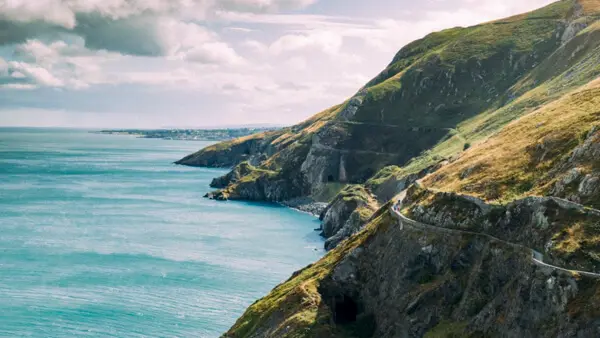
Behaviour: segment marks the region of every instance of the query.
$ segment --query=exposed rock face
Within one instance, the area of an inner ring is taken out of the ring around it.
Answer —
[[[402,230],[393,224],[388,224],[387,229],[382,229],[366,243],[345,257],[321,283],[319,291],[332,313],[333,320],[340,326],[349,328],[352,337],[422,337],[428,333],[434,337],[469,337],[473,336],[494,337],[591,337],[600,334],[600,321],[597,311],[578,306],[582,300],[600,290],[596,281],[584,277],[580,278],[536,266],[531,261],[530,254],[502,244],[481,238],[450,234],[439,234],[406,228]]]
[[[352,97],[341,112],[340,116],[345,119],[349,120],[352,119],[361,106],[367,93],[366,89],[363,88],[356,94]]]
[[[176,164],[199,167],[213,167],[222,168],[233,167],[242,162],[246,161],[252,165],[258,165],[275,152],[275,148],[270,144],[274,139],[286,131],[284,130],[257,134],[230,141],[223,142],[216,145],[210,146],[195,153],[187,156],[176,162]]]
[[[281,202],[281,204],[294,209],[311,214],[318,217],[325,211],[328,205],[327,203],[314,201],[311,197],[300,197],[289,200]]]
[[[335,151],[321,147],[318,135],[314,135],[311,147],[309,152],[302,164],[300,169],[302,174],[306,179],[307,183],[311,186],[311,193],[315,194],[322,190],[325,183],[338,180],[339,166],[339,159],[334,155]]]
[[[277,202],[284,201],[307,195],[305,190],[301,189],[304,185],[303,182],[292,179],[287,179],[283,178],[277,179],[266,175],[260,176],[255,180],[241,181],[235,184],[233,190],[224,190],[219,193],[227,195],[227,199],[236,200],[260,201]]]
[[[388,201],[406,189],[411,185],[428,174],[434,172],[448,162],[444,161],[424,169],[417,173],[405,175],[393,173],[388,174],[380,173],[383,177],[381,178],[377,177],[367,182],[366,186],[371,189],[379,202],[384,203]],[[400,169],[398,168],[391,168],[391,170]]]
[[[420,190],[413,186],[407,196],[407,202],[415,203],[409,212],[412,218],[427,224],[434,224],[440,227],[463,230],[487,234],[515,244],[520,244],[540,252],[556,265],[578,270],[600,272],[600,258],[594,253],[599,243],[591,237],[600,221],[600,213],[596,211],[568,201],[551,197],[530,197],[512,202],[505,206],[491,206],[476,198],[450,193],[438,193]]]
[[[375,212],[378,205],[373,196],[363,186],[350,186],[337,195],[335,199],[330,203],[321,215],[322,227],[322,234],[327,240],[324,247],[328,250],[332,249],[345,239],[358,232],[368,221]]]
[[[574,149],[566,162],[561,166],[555,169],[555,171],[564,173],[556,182],[550,192],[552,195],[565,198],[575,202],[593,206],[600,208],[600,127],[594,126],[588,133],[583,143]]]
[[[534,264],[529,251],[481,236],[423,230],[406,226],[402,228],[389,214],[384,213],[366,228],[359,245],[346,241],[320,262],[300,272],[276,289],[278,295],[292,285],[298,285],[277,309],[258,318],[268,307],[262,300],[256,303],[224,337],[282,337],[286,334],[296,337],[355,337],[359,338],[434,337],[593,337],[600,334],[600,281],[583,276],[577,276]],[[302,303],[302,318],[308,322],[294,321],[293,312],[285,314],[287,308],[294,308]],[[312,291],[311,283],[317,283],[316,291]],[[317,271],[328,271],[323,277]]]

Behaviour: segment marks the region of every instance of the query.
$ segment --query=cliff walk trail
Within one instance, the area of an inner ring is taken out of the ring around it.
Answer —
[[[600,273],[596,273],[592,272],[575,270],[565,268],[549,264],[543,262],[543,257],[542,253],[519,244],[511,243],[496,237],[487,234],[463,230],[444,228],[419,222],[411,219],[405,216],[401,213],[402,205],[402,201],[406,195],[406,191],[403,191],[398,197],[397,202],[392,204],[390,211],[393,217],[399,221],[401,231],[406,226],[421,230],[460,234],[465,234],[485,237],[490,240],[499,242],[515,248],[527,250],[531,252],[531,258],[534,264],[543,267],[552,269],[571,274],[576,274],[594,278],[600,278]]]

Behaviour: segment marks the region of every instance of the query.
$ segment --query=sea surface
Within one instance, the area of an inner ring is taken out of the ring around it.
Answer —
[[[315,217],[278,206],[235,202],[216,202],[202,198],[212,177],[224,174],[224,170],[189,168],[170,163],[209,144],[204,142],[140,139],[130,136],[101,135],[82,130],[0,128],[0,337],[217,337],[229,328],[248,306],[297,270],[323,256],[322,241],[314,230],[319,225]]]

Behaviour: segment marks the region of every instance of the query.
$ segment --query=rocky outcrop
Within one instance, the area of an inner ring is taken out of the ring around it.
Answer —
[[[308,213],[318,217],[327,209],[328,203],[318,202],[309,197],[301,197],[281,202],[282,205],[298,210],[302,212]]]
[[[231,184],[238,182],[241,178],[245,176],[250,174],[253,170],[253,169],[249,162],[243,162],[238,165],[231,171],[225,175],[220,177],[214,178],[211,183],[209,187],[216,188],[224,188]]]
[[[375,199],[367,189],[359,185],[354,186],[348,186],[337,195],[320,216],[322,222],[321,227],[322,231],[321,235],[326,238],[325,246],[326,250],[331,250],[341,242],[359,231],[368,221],[378,208],[378,204]]]
[[[600,333],[600,324],[597,311],[587,307],[580,307],[581,301],[596,304],[599,298],[585,299],[600,290],[598,283],[585,277],[581,278],[532,265],[529,253],[479,237],[456,234],[440,234],[412,229],[402,229],[388,220],[375,235],[340,261],[320,284],[319,291],[323,300],[332,313],[333,321],[340,327],[345,327],[351,337],[468,337],[476,336],[491,337],[545,337],[594,336]]]
[[[571,155],[564,164],[554,171],[564,173],[556,182],[550,192],[554,196],[562,197],[572,201],[596,207],[600,207],[600,127],[594,126],[587,134],[583,142],[572,151]]]
[[[256,179],[240,181],[216,193],[225,197],[225,199],[236,200],[258,201],[277,202],[289,200],[306,195],[306,190],[302,190],[303,183],[277,175],[271,176],[266,174],[264,175],[259,175]]]
[[[596,228],[600,221],[600,212],[569,201],[552,197],[530,197],[512,202],[504,206],[496,205],[489,205],[478,199],[453,193],[435,192],[421,189],[417,187],[411,187],[404,202],[413,204],[408,213],[415,220],[445,228],[463,230],[490,235],[503,240],[528,247],[544,254],[552,264],[578,270],[600,272],[600,257],[595,253],[600,240],[595,239]]]
[[[342,110],[340,114],[341,118],[348,120],[351,120],[360,108],[364,100],[366,93],[367,95],[367,91],[364,87],[348,101]]]
[[[343,241],[349,238],[353,235],[359,232],[368,222],[374,213],[373,209],[367,206],[363,206],[354,210],[347,219],[343,222],[341,227],[332,235],[326,239],[324,246],[326,250],[332,250]]]
[[[255,166],[260,164],[275,152],[275,148],[271,144],[272,141],[287,131],[287,128],[282,130],[266,132],[248,136],[242,138],[224,142],[213,145],[178,160],[175,164],[198,167],[207,167],[226,168],[233,167],[245,161]]]
[[[591,337],[600,334],[600,282],[592,278],[572,274],[534,264],[529,251],[481,236],[474,236],[457,232],[440,232],[400,226],[387,212],[383,212],[352,240],[343,243],[320,261],[297,273],[262,300],[257,301],[224,337],[232,338],[251,337],[280,337],[285,336],[327,338],[332,337],[379,338],[412,337]]]
[[[426,168],[416,173],[406,174],[398,167],[394,166],[388,167],[381,171],[366,183],[366,185],[373,193],[381,204],[390,200],[420,179],[444,166],[449,161],[443,161],[439,163]]]

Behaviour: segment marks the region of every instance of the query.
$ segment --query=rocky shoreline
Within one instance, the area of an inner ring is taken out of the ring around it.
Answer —
[[[327,208],[328,207],[328,203],[314,201],[311,197],[302,197],[280,202],[277,202],[277,204],[294,209],[298,211],[310,214],[316,217],[320,217]],[[204,198],[221,201],[227,201],[227,199],[221,194],[213,192],[210,192],[206,194],[205,193]]]
[[[321,202],[317,202],[312,199],[308,197],[301,197],[303,198],[298,198],[282,202],[280,204],[287,207],[303,212],[310,214],[316,217],[320,217],[327,207],[328,203]]]

